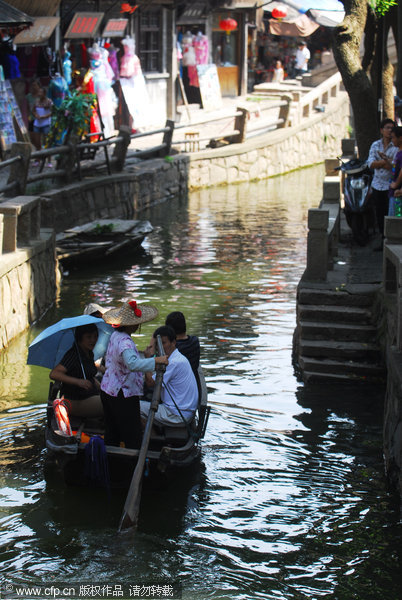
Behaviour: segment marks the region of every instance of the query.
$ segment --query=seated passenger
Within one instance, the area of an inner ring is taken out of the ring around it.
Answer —
[[[186,323],[184,313],[177,311],[175,312],[171,312],[166,318],[165,325],[173,328],[176,334],[176,347],[189,361],[195,375],[197,375],[200,359],[200,346],[198,336],[189,336],[186,332]]]
[[[168,360],[165,356],[153,358],[141,358],[131,335],[136,332],[140,324],[153,320],[159,314],[155,307],[147,305],[138,306],[134,300],[124,304],[121,308],[109,310],[103,314],[104,321],[111,324],[116,330],[111,335],[106,354],[106,370],[101,383],[101,396],[105,418],[105,444],[118,446],[122,441],[127,448],[140,448],[142,437],[139,400],[143,393],[144,372],[148,371],[153,372],[156,364],[168,364]]]
[[[95,303],[88,303],[84,308],[83,314],[86,315],[92,316],[96,318],[102,318],[103,314],[108,310]],[[105,365],[104,356],[101,356],[95,363],[98,369],[97,378],[100,382],[105,371]]]
[[[176,335],[172,327],[166,326],[162,326],[155,331],[153,335],[154,343],[156,343],[156,336],[160,335],[164,350],[169,362],[163,377],[163,384],[161,394],[161,402],[155,414],[155,423],[161,425],[183,425],[191,421],[197,408],[198,402],[198,390],[196,380],[190,364],[187,358],[178,351],[176,347]],[[145,401],[140,401],[141,418],[146,419],[148,415],[150,407],[150,403]],[[155,386],[154,378],[148,373],[145,374],[146,382],[149,387]]]
[[[69,414],[74,416],[99,417],[103,416],[103,411],[99,393],[100,389],[99,383],[95,378],[97,368],[94,362],[93,350],[98,338],[98,330],[95,324],[88,324],[75,328],[75,343],[65,354],[59,364],[54,367],[49,376],[53,380],[62,382],[61,391],[65,399],[69,400]]]

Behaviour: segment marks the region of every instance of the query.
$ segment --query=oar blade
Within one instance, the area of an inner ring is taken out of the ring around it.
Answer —
[[[137,526],[141,495],[143,473],[153,425],[154,416],[159,404],[165,367],[159,364],[156,376],[152,399],[136,466],[134,471],[125,503],[118,531],[120,532],[129,528],[134,528]],[[160,336],[157,335],[158,355],[164,355],[163,347]]]

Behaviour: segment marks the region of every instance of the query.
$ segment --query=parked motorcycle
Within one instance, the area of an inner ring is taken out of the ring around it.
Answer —
[[[361,246],[366,245],[369,239],[370,229],[374,229],[374,225],[375,221],[372,203],[370,199],[371,193],[371,189],[372,173],[366,162],[358,159],[351,159],[344,163],[341,158],[341,165],[335,170],[340,170],[345,174],[344,183],[344,213],[348,226],[351,228],[354,240]]]

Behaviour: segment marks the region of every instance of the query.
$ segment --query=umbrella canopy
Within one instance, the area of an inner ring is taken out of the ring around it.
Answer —
[[[299,14],[298,18],[291,22],[283,21],[279,21],[275,19],[269,19],[269,32],[274,35],[294,37],[306,37],[311,35],[319,26],[318,24],[310,19],[304,14]]]
[[[75,340],[74,336],[75,328],[83,325],[95,323],[99,333],[98,341],[94,349],[94,356],[95,360],[103,356],[106,350],[109,339],[114,330],[112,326],[106,323],[101,319],[87,315],[78,315],[80,316],[63,319],[42,331],[29,346],[27,364],[41,366],[52,369],[58,364],[64,355],[73,345]]]
[[[336,0],[270,0],[262,3],[264,10],[272,11],[275,8],[282,8],[286,7],[287,14],[282,21],[289,22],[294,22],[301,14],[305,14],[311,19],[320,25],[328,27],[334,27],[343,21],[344,17],[344,6],[340,1]]]
[[[29,27],[33,23],[33,19],[29,16],[23,12],[8,4],[2,0],[0,0],[0,28],[10,28],[19,27],[17,28]]]

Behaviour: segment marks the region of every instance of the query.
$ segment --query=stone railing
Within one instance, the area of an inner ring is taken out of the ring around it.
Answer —
[[[302,278],[305,281],[317,282],[320,281],[326,281],[328,271],[333,269],[334,259],[337,255],[340,233],[340,208],[341,188],[339,175],[335,176],[326,175],[323,184],[323,198],[318,209],[309,209],[308,216],[307,259],[306,268]],[[330,161],[326,161],[327,165],[327,169],[331,169]]]
[[[384,352],[387,368],[387,387],[384,408],[384,427],[383,431],[385,466],[388,478],[398,491],[402,501],[402,219],[397,217],[385,217],[385,238],[383,256],[383,289],[384,299],[383,303],[385,319],[384,344]]]
[[[394,315],[393,319],[394,323],[393,333],[395,337],[393,343],[399,351],[402,351],[402,219],[398,217],[387,217],[385,220],[385,239],[383,257],[383,278],[384,292],[386,296],[388,310],[392,311]]]
[[[296,115],[299,120],[310,116],[315,111],[323,112],[326,106],[329,102],[330,98],[336,98],[341,90],[341,85],[342,81],[340,73],[336,73],[333,75],[318,86],[302,96],[298,102]]]
[[[40,202],[40,198],[36,196],[18,196],[10,200],[0,203],[0,213],[2,224],[0,231],[0,246],[1,254],[14,251],[19,247],[25,247],[30,245],[32,241],[40,239],[40,223],[41,219]]]
[[[337,98],[341,90],[342,80],[340,73],[337,72],[312,89],[308,87],[289,85],[285,82],[280,84],[272,84],[266,83],[257,85],[253,88],[255,93],[273,96],[286,93],[291,95],[293,100],[292,107],[288,121],[288,125],[292,126],[296,125],[316,112],[324,112],[327,106],[332,98]]]
[[[41,212],[41,201],[39,196],[19,196],[11,200],[0,203],[0,299],[2,297],[0,327],[0,350],[8,346],[11,340],[43,315],[56,298],[59,278],[55,250],[55,238],[54,231],[50,229],[40,228]]]

